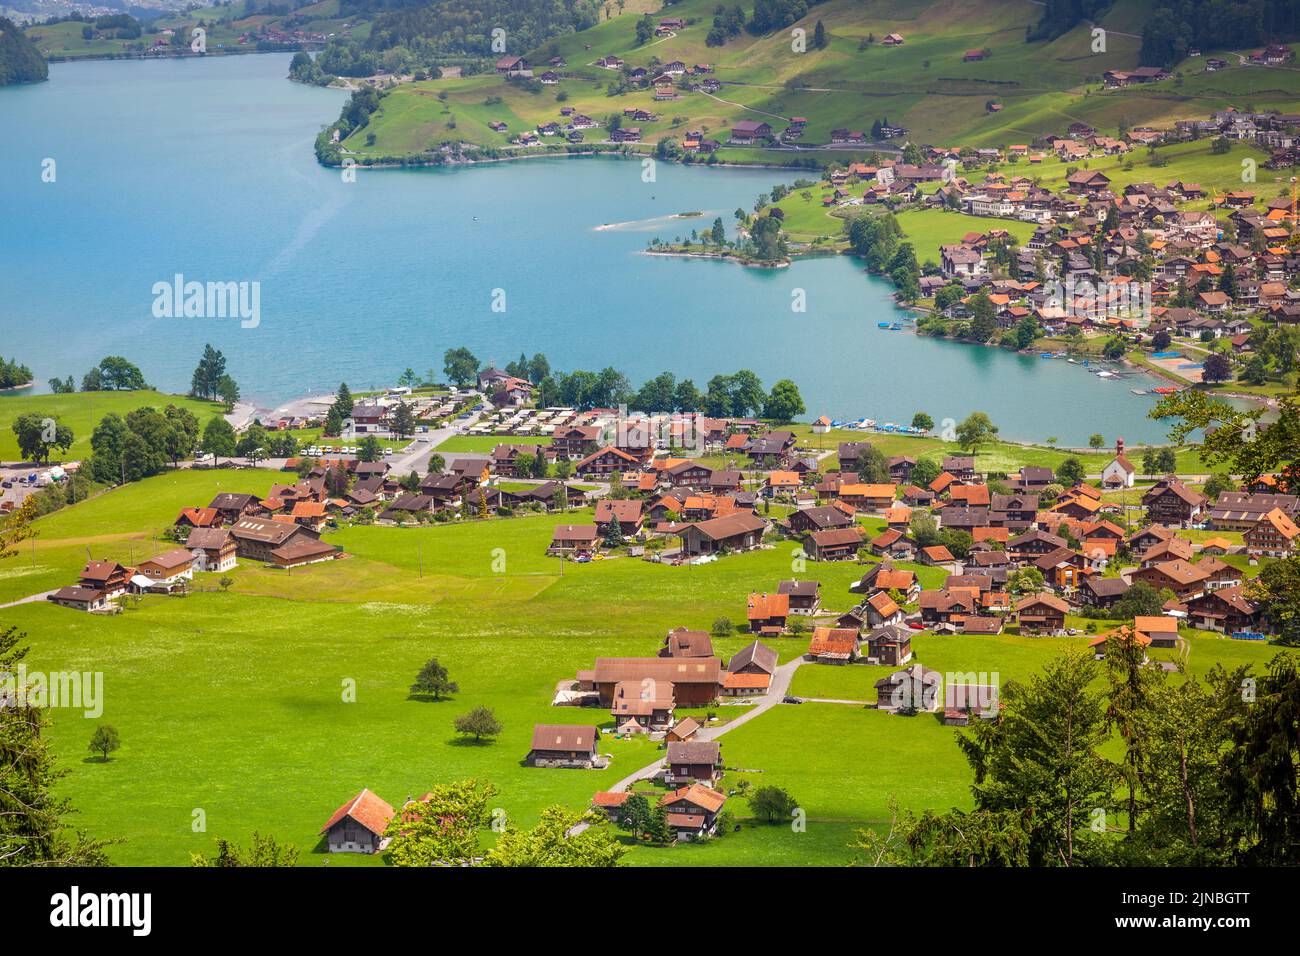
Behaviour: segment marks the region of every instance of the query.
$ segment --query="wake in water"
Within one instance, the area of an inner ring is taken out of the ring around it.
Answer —
[[[593,231],[647,232],[651,232],[673,223],[703,222],[707,225],[721,213],[717,209],[693,214],[677,213],[632,221],[600,225],[593,227]]]

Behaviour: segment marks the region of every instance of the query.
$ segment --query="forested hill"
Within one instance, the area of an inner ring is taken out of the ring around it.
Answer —
[[[1098,19],[1112,4],[1112,0],[1046,0],[1042,17],[1028,35],[1029,40],[1052,40],[1063,35],[1080,23],[1086,20],[1090,21]]]
[[[1164,0],[1157,0],[1155,9],[1144,26],[1141,58],[1144,65],[1171,67],[1187,56],[1190,50],[1261,47],[1271,42],[1292,40],[1300,36],[1300,0]]]
[[[45,59],[32,42],[12,21],[0,17],[0,85],[38,82],[48,79],[48,66]]]
[[[441,0],[433,3],[402,0],[342,0],[340,14],[362,17],[373,16],[374,20],[368,47],[378,52],[403,45],[416,53],[429,52],[457,55],[489,56],[493,53],[492,30],[504,30],[505,51],[516,53],[531,50],[557,36],[591,28],[599,22],[601,3],[597,0]]]

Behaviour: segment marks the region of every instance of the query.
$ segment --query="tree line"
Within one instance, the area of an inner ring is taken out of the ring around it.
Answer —
[[[32,382],[32,374],[29,368],[13,359],[7,360],[0,357],[0,388],[12,388],[26,385]]]
[[[779,380],[766,392],[759,377],[749,369],[712,376],[702,392],[690,378],[678,380],[673,372],[663,371],[634,390],[626,374],[614,368],[565,372],[553,369],[547,357],[539,352],[530,359],[524,354],[504,367],[507,374],[533,382],[537,404],[542,407],[571,407],[583,410],[625,406],[648,413],[701,412],[711,417],[760,417],[787,424],[807,412],[797,385],[790,379]],[[463,347],[447,350],[443,367],[448,379],[461,388],[475,382],[482,365],[469,349]]]
[[[974,810],[894,812],[889,831],[859,831],[853,846],[870,864],[915,866],[1186,866],[1295,865],[1300,862],[1300,791],[1296,784],[1300,736],[1294,716],[1300,697],[1300,671],[1292,654],[1278,653],[1262,674],[1215,665],[1204,677],[1170,673],[1146,660],[1145,650],[1126,626],[1108,637],[1102,663],[1083,649],[1063,653],[1026,681],[1004,684],[987,717],[975,717],[957,740],[974,774]],[[1109,744],[1118,736],[1123,749],[1113,758]]]

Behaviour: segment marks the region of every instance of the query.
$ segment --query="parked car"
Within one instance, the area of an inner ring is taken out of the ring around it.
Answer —
[[[393,454],[393,450],[390,446],[383,449],[383,456],[390,456]]]
[[[786,695],[781,702],[788,704],[802,704],[803,702],[802,698],[791,695]]]

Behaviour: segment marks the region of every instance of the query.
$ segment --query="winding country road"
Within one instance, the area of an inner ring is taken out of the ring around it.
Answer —
[[[696,738],[702,740],[715,740],[729,731],[750,721],[780,703],[787,693],[795,671],[806,661],[800,656],[776,669],[769,691],[758,703],[748,709],[746,713],[719,727],[701,729]],[[623,778],[609,788],[610,792],[622,792],[640,780],[654,776],[665,763],[665,758],[660,758]],[[583,822],[577,824],[568,831],[568,835],[576,835],[589,828],[589,824]]]
[[[806,661],[800,656],[776,669],[769,692],[756,704],[747,709],[746,713],[716,728],[702,728],[697,737],[701,740],[715,740],[730,731],[756,718],[781,702],[788,692],[795,671]],[[660,759],[630,774],[613,785],[610,790],[616,792],[625,790],[639,780],[652,776],[664,765],[665,757]]]

